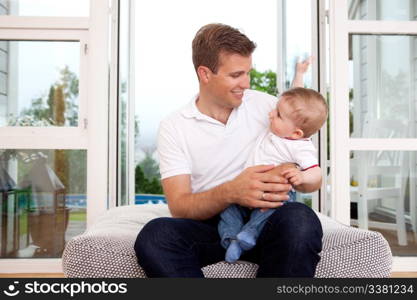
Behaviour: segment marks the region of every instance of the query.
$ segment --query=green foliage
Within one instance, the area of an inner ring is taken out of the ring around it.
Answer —
[[[55,87],[52,85],[49,92],[47,102],[48,109],[47,111],[49,119],[53,119],[53,110],[54,106],[55,92]]]
[[[157,177],[150,178],[148,179],[143,172],[140,164],[138,164],[135,169],[135,193],[144,194],[163,194],[162,186],[161,186],[159,178]]]
[[[276,73],[270,70],[268,70],[264,72],[260,72],[255,69],[252,69],[250,73],[250,85],[251,89],[252,89],[264,92],[269,94],[275,96],[278,94],[277,83],[277,77]]]
[[[67,126],[76,126],[78,122],[78,107],[75,103],[79,93],[79,80],[76,74],[71,71],[66,65],[60,72],[60,76],[59,80],[50,86],[48,95],[34,99],[30,108],[24,109],[21,113],[20,119],[31,120],[29,126],[42,122],[50,125]],[[41,150],[48,158],[48,163],[53,166],[57,175],[66,187],[66,193],[78,193],[82,194],[86,193],[86,167],[87,162],[86,157],[88,153],[84,150],[73,150],[69,151],[57,150]],[[23,176],[30,170],[30,165],[23,162],[19,162],[18,167],[19,171],[18,173],[19,177]]]
[[[79,92],[79,80],[76,74],[71,71],[67,65],[60,71],[60,77],[59,81],[55,83],[55,86],[61,86],[65,100],[66,110],[65,117],[70,126],[76,126],[78,122],[78,105],[74,101],[78,98]]]
[[[51,125],[57,125],[64,126],[62,125],[76,126],[78,122],[78,106],[74,103],[78,97],[79,91],[78,87],[79,85],[79,80],[76,74],[70,70],[68,66],[66,66],[61,70],[59,71],[60,77],[58,81],[50,86],[48,95],[33,99],[31,107],[27,109],[23,109],[20,115],[20,118],[26,118],[30,117],[37,121],[45,121]],[[57,103],[62,106],[57,110],[64,110],[64,121],[61,120],[58,125],[54,116],[55,105],[57,105],[55,98],[58,96],[56,94],[58,89],[61,89],[62,97],[64,104],[61,100]]]
[[[30,108],[26,109],[23,110],[21,114],[21,118],[26,117],[31,117],[32,120],[37,121],[46,121],[48,125],[49,124],[53,124],[53,119],[51,111],[49,107],[45,106],[44,99],[41,97],[33,99],[32,98],[32,103]],[[19,120],[16,120],[16,123],[20,123]]]
[[[157,163],[152,157],[149,153],[146,153],[145,159],[142,160],[139,165],[144,174],[146,178],[159,178],[159,167]]]

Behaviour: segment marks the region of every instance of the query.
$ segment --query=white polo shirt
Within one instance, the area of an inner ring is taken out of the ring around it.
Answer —
[[[186,106],[165,118],[160,124],[157,144],[160,166],[161,179],[178,175],[191,174],[191,185],[193,193],[207,190],[233,179],[243,171],[245,164],[254,148],[258,137],[262,134],[269,125],[268,113],[276,106],[277,97],[253,90],[245,90],[241,105],[233,110],[226,125],[200,112],[196,105],[197,96]]]
[[[244,167],[248,167],[261,164],[271,164],[278,165],[287,162],[292,162],[297,164],[302,170],[306,170],[318,166],[317,151],[312,142],[311,139],[304,139],[292,140],[274,135],[270,130],[266,130],[258,139],[254,148]]]

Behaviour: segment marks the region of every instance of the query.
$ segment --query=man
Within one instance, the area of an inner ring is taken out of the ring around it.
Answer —
[[[188,105],[161,122],[158,139],[158,149],[162,184],[173,218],[160,218],[150,221],[139,233],[135,246],[138,261],[148,277],[203,277],[201,267],[224,260],[225,251],[220,244],[220,238],[217,230],[218,216],[230,204],[237,204],[249,208],[279,208],[269,218],[258,239],[256,247],[244,254],[241,259],[259,264],[257,277],[313,277],[320,257],[322,232],[320,221],[311,209],[301,203],[284,203],[288,198],[287,194],[291,187],[281,175],[282,166],[255,166],[242,170],[258,136],[269,126],[267,115],[275,107],[276,97],[249,89],[252,54],[256,46],[244,34],[229,26],[221,24],[210,24],[200,28],[193,41],[193,61],[199,81],[199,93]],[[314,191],[321,187],[319,183],[307,188],[306,192]],[[298,78],[295,85],[301,85]]]

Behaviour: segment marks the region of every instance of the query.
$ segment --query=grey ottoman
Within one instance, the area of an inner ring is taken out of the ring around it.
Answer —
[[[144,225],[153,218],[170,215],[166,204],[147,204],[143,205],[127,206],[111,209],[98,219],[85,233],[74,238],[68,242],[63,254],[63,269],[66,277],[146,277],[142,268],[138,265],[133,246],[139,231]],[[388,243],[380,233],[352,228],[341,224],[321,214],[318,214],[324,231],[321,259],[317,267],[315,277],[327,278],[332,277],[389,277],[391,272],[392,256]],[[207,278],[250,278],[255,277],[258,265],[248,262],[240,261],[233,264],[222,262],[207,266],[202,269]]]

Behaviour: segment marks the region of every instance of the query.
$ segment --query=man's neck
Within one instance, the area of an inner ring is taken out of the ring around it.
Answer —
[[[225,106],[219,105],[218,102],[204,94],[200,93],[196,102],[196,105],[198,109],[201,113],[206,115],[224,124],[226,124],[231,113],[233,109]]]

